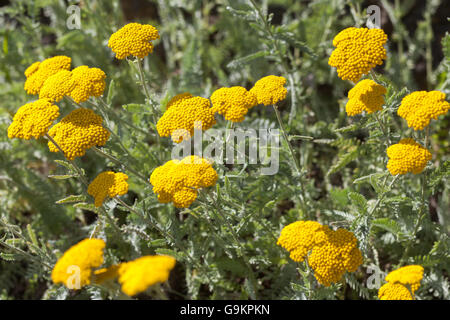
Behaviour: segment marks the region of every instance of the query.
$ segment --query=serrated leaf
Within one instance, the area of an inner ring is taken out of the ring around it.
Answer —
[[[349,148],[348,152],[338,158],[337,162],[333,165],[330,168],[326,175],[328,176],[336,172],[337,172],[346,166],[347,164],[356,159],[359,153],[359,149],[358,146],[353,146]]]
[[[274,38],[278,39],[282,40],[295,47],[306,53],[315,59],[317,56],[311,48],[304,42],[297,39],[296,38],[294,33],[285,31],[284,31],[274,34]]]
[[[68,169],[72,172],[76,172],[76,170],[70,162],[63,160],[54,160],[54,161],[62,166],[66,167]]]
[[[39,247],[39,246],[36,235],[35,234],[35,233],[30,224],[28,224],[27,227],[27,232],[30,239],[33,244],[37,247]]]
[[[0,258],[6,261],[10,262],[14,261],[20,257],[16,254],[10,253],[5,253],[1,252],[0,254]]]
[[[258,20],[254,10],[239,10],[235,9],[230,6],[226,6],[226,10],[232,15],[238,18],[248,21],[253,22]]]
[[[5,240],[5,243],[11,246],[18,247],[24,244],[24,240],[22,239],[9,239]]]
[[[360,128],[360,124],[353,124],[351,125],[350,125],[336,129],[334,129],[334,132],[342,133],[354,131]]]
[[[98,213],[98,208],[93,204],[89,204],[84,202],[82,203],[77,203],[73,205],[74,207],[85,210],[91,211],[97,213]]]
[[[127,111],[133,113],[148,113],[146,106],[142,104],[126,104],[128,105],[123,105],[122,108]]]
[[[161,248],[159,248],[155,250],[156,253],[162,255],[166,255],[174,257],[175,259],[179,261],[183,261],[184,259],[184,254],[181,252],[177,252],[171,249]]]
[[[219,269],[231,272],[232,273],[237,276],[242,277],[246,275],[247,273],[247,268],[240,261],[232,259],[225,257],[221,257],[217,259],[216,260],[214,264],[219,268]]]
[[[156,240],[149,241],[148,244],[149,247],[156,247],[165,246],[167,244],[167,240],[165,239],[154,239]]]
[[[367,202],[366,198],[362,195],[358,193],[354,192],[349,192],[348,195],[348,197],[352,203],[353,204],[363,213],[367,208]]]
[[[403,233],[400,225],[395,221],[391,219],[387,218],[380,218],[372,221],[372,225],[375,226],[392,233],[397,236],[401,236]]]
[[[262,50],[240,58],[234,60],[227,64],[227,68],[232,69],[240,68],[241,67],[247,63],[258,58],[264,57],[270,55],[270,52],[263,50]]]
[[[325,213],[328,214],[336,215],[342,217],[347,221],[351,222],[352,221],[357,217],[352,214],[347,212],[346,212],[338,210],[326,210]]]
[[[86,200],[86,196],[84,195],[72,195],[68,196],[55,202],[56,204],[60,204],[69,203],[85,201]]]

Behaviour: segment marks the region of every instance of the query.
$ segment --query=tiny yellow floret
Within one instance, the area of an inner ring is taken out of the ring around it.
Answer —
[[[32,136],[36,139],[46,134],[53,121],[58,118],[60,114],[58,106],[54,105],[50,99],[39,99],[39,100],[26,104],[20,107],[14,116],[13,121],[8,128],[8,136],[10,139],[15,138],[19,138],[29,140]]]
[[[91,277],[94,268],[97,268],[102,265],[104,260],[103,255],[103,251],[106,245],[104,241],[100,239],[85,239],[68,249],[55,265],[52,271],[51,278],[55,284],[61,283],[70,289],[79,289],[82,287],[91,283]]]
[[[107,171],[99,174],[89,185],[87,190],[88,194],[94,197],[95,201],[95,206],[100,207],[103,203],[106,197],[112,198],[118,195],[123,195],[127,193],[129,185],[126,181],[129,177],[125,174],[120,172],[116,173],[111,171]]]
[[[375,28],[371,29],[350,27],[343,30],[337,34],[332,43],[336,48],[332,53],[328,61],[329,65],[337,68],[338,76],[344,80],[350,80],[355,83],[361,78],[363,74],[366,74],[377,65],[382,65],[386,57],[386,51],[383,46],[387,40],[387,36],[383,30]]]
[[[413,297],[408,289],[408,288],[401,284],[395,283],[396,284],[391,283],[387,283],[380,287],[380,288],[378,292],[378,296],[380,300],[413,300]]]
[[[284,86],[286,82],[286,78],[279,76],[269,75],[258,80],[250,91],[250,92],[256,96],[258,104],[262,104],[266,106],[275,104],[285,99],[287,94],[287,90]]]
[[[349,91],[348,96],[349,99],[346,105],[346,111],[348,116],[354,116],[361,113],[365,111],[369,114],[378,111],[382,110],[382,105],[386,102],[383,96],[387,91],[385,87],[379,84],[374,81],[369,79],[364,80],[360,81]]]
[[[72,78],[72,72],[67,70],[61,70],[48,78],[44,83],[39,93],[39,98],[48,98],[55,102],[58,102],[62,100],[64,96],[68,96],[75,87],[75,83]]]
[[[410,172],[417,174],[421,173],[424,169],[426,165],[426,163],[432,159],[432,156],[429,150],[425,148],[411,138],[402,139],[398,144],[391,145],[387,149],[387,156],[390,158],[387,164],[387,168],[392,175],[403,174]]]
[[[400,106],[397,111],[398,115],[407,121],[408,127],[412,127],[416,130],[421,130],[428,126],[432,118],[433,119],[437,120],[437,117],[447,113],[450,108],[450,104],[445,100],[446,96],[445,93],[438,91],[415,91],[403,98]]]
[[[111,35],[108,45],[116,55],[116,59],[124,59],[129,56],[134,56],[139,58],[143,58],[153,51],[153,45],[152,40],[159,39],[159,34],[157,29],[151,25],[146,24],[144,25],[137,23],[129,23]]]
[[[193,97],[193,95],[188,92],[183,93],[179,94],[178,94],[171,98],[166,105],[166,110],[173,106],[178,106],[183,100],[188,99]]]
[[[150,182],[153,186],[153,190],[158,196],[159,202],[164,203],[172,202],[177,208],[185,208],[190,206],[197,196],[198,189],[212,186],[216,183],[218,176],[211,164],[208,160],[197,156],[189,156],[181,160],[171,160],[167,162],[153,171],[150,177]]]
[[[378,292],[378,296],[380,300],[415,300],[414,293],[419,289],[421,281],[423,277],[424,271],[423,267],[419,265],[409,265],[400,268],[391,272],[387,275],[385,279],[388,282],[380,288]]]
[[[228,88],[224,87],[214,91],[210,98],[212,103],[212,109],[214,113],[218,113],[224,116],[225,119],[234,122],[240,122],[244,120],[244,117],[247,113],[249,109],[258,104],[256,96],[252,93],[248,91],[243,87],[237,86]]]
[[[28,94],[39,94],[42,87],[47,79],[61,70],[70,70],[71,62],[71,58],[66,56],[54,56],[56,57],[49,58],[41,62],[36,62],[31,65],[26,69],[24,73],[27,79],[25,80],[24,88]]]
[[[121,285],[121,290],[130,297],[145,291],[149,287],[155,284],[164,282],[168,280],[170,272],[175,266],[176,261],[173,257],[167,256],[145,256],[135,260],[121,264],[118,270],[119,277],[118,280]]]
[[[92,110],[84,108],[80,108],[73,111],[50,129],[48,133],[62,149],[66,158],[72,160],[85,154],[86,150],[92,147],[105,145],[110,136],[110,132],[103,127],[102,124],[103,119],[99,115],[95,114]],[[48,145],[51,152],[59,152],[59,149],[49,140]]]

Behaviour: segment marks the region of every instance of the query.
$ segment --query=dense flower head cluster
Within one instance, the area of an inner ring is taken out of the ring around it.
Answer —
[[[431,160],[432,156],[429,150],[425,148],[411,138],[401,139],[399,143],[392,145],[387,148],[387,156],[390,158],[387,164],[387,168],[392,175],[403,174],[410,172],[416,174],[421,173],[424,169],[427,162]]]
[[[400,268],[391,272],[386,276],[385,280],[390,283],[399,283],[403,285],[410,285],[411,290],[414,295],[416,290],[420,287],[420,283],[423,277],[424,272],[424,268],[419,265],[409,265]]]
[[[364,111],[370,114],[376,111],[382,110],[382,106],[385,102],[383,95],[387,92],[386,88],[372,80],[368,79],[360,81],[349,91],[348,96],[349,99],[346,105],[346,111],[348,116],[354,116],[360,114]]]
[[[317,245],[324,228],[321,224],[315,221],[297,221],[284,227],[276,244],[281,246],[290,252],[290,258],[297,262],[302,262],[315,245]]]
[[[421,280],[422,280],[424,271],[423,267],[419,265],[411,265],[402,267],[389,273],[385,279],[388,282],[379,289],[378,294],[380,300],[414,300],[414,293],[419,289]]]
[[[413,297],[408,289],[408,288],[401,284],[395,283],[387,283],[380,287],[380,288],[378,292],[378,296],[380,300],[413,300]]]
[[[103,119],[98,115],[95,114],[92,110],[84,108],[80,108],[73,111],[50,129],[48,133],[62,149],[66,158],[72,160],[85,154],[86,150],[92,147],[105,145],[111,133],[103,127],[102,124]],[[59,150],[50,140],[48,145],[51,152],[58,152]]]
[[[106,75],[101,69],[97,68],[90,68],[84,65],[85,66],[80,66],[72,70],[72,79],[75,85],[71,91],[70,96],[75,102],[79,103],[88,100],[90,96],[97,97],[102,95],[106,85],[105,81]]]
[[[124,59],[129,56],[133,56],[143,58],[153,51],[153,45],[152,40],[159,39],[159,34],[157,29],[151,25],[135,23],[129,23],[111,35],[108,45],[116,55],[116,59]]]
[[[285,78],[280,76],[270,75],[258,80],[250,91],[250,92],[256,96],[258,104],[268,105],[275,104],[285,99],[287,94],[287,90],[284,86],[286,82]]]
[[[126,295],[133,296],[144,291],[149,287],[155,284],[164,282],[168,280],[170,272],[175,266],[176,261],[173,257],[167,256],[144,256],[135,260],[120,264],[118,271],[119,276],[118,280],[121,285],[121,289]]]
[[[44,83],[39,93],[39,98],[47,98],[53,101],[58,102],[62,100],[64,96],[69,95],[74,88],[75,84],[72,78],[72,72],[67,70],[61,70],[48,78]]]
[[[450,104],[445,100],[446,96],[445,93],[438,91],[415,91],[403,98],[400,106],[397,111],[398,115],[407,121],[408,127],[412,127],[416,130],[421,130],[428,126],[432,118],[435,119],[439,116],[447,113],[450,108]]]
[[[354,272],[362,263],[362,255],[357,245],[357,240],[353,233],[344,229],[339,229],[335,231],[314,221],[297,221],[283,228],[277,244],[290,251],[290,256],[294,261],[301,262],[308,256],[308,264],[313,268],[316,279],[325,286],[330,286],[331,283],[339,281],[345,272]]]
[[[166,105],[166,109],[168,109],[173,106],[178,106],[183,100],[188,99],[193,97],[193,95],[188,92],[186,92],[184,93],[178,94],[171,98]]]
[[[383,30],[375,28],[371,29],[350,27],[343,30],[337,34],[333,41],[333,45],[337,48],[332,53],[328,62],[330,66],[337,68],[338,76],[344,80],[350,80],[356,83],[360,79],[363,74],[366,74],[377,65],[381,65],[386,58],[386,51],[383,46],[387,40],[387,36]]]
[[[100,207],[107,196],[112,198],[118,195],[125,195],[128,191],[128,184],[126,181],[129,177],[125,174],[120,172],[116,173],[111,171],[107,171],[101,173],[89,184],[87,193],[94,197],[95,201],[95,206]]]
[[[326,226],[324,233],[325,236],[320,244],[314,247],[308,259],[309,265],[313,268],[316,279],[325,286],[330,286],[331,283],[338,282],[346,271],[353,272],[361,265],[363,261],[361,252],[357,246],[357,240],[353,233],[344,229],[340,229],[333,231]]]
[[[239,86],[229,87],[224,87],[214,91],[210,98],[212,103],[212,109],[214,113],[218,113],[224,116],[225,119],[235,122],[240,122],[244,120],[244,117],[247,113],[249,109],[258,104],[256,96],[252,93],[248,91],[243,87]]]
[[[51,278],[55,284],[62,283],[72,289],[80,289],[72,286],[77,285],[70,280],[78,280],[73,278],[74,272],[80,271],[79,278],[79,282],[80,288],[91,283],[91,276],[94,268],[96,268],[103,264],[103,251],[105,247],[105,242],[100,239],[85,239],[68,249],[55,265],[52,271]]]
[[[29,140],[32,136],[36,139],[46,134],[53,121],[58,118],[60,114],[58,106],[54,105],[50,99],[40,99],[39,100],[26,104],[20,107],[13,118],[12,122],[8,128],[8,136],[10,139],[15,138],[19,138]]]
[[[181,160],[171,160],[167,162],[153,171],[150,177],[150,182],[153,186],[153,190],[158,196],[158,200],[162,203],[174,202],[175,207],[182,208],[189,207],[197,196],[198,189],[213,186],[219,177],[209,161],[203,158],[196,156],[189,156]]]
[[[201,97],[179,98],[176,103],[172,103],[159,120],[157,124],[157,131],[161,137],[170,136],[174,142],[179,143],[184,140],[186,140],[193,136],[195,127],[197,129],[207,130],[212,127],[215,123],[214,113],[211,108],[209,100]]]
[[[55,56],[45,60],[41,62],[36,62],[31,65],[26,69],[24,73],[27,78],[24,85],[24,88],[28,94],[38,94],[44,83],[48,78],[56,73],[61,70],[70,70],[71,62],[71,58],[66,56]]]

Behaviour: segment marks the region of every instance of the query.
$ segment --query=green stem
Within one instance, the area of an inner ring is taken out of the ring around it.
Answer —
[[[47,133],[46,132],[45,137],[52,142],[63,155],[66,159],[70,162],[77,172],[83,184],[87,187],[89,184],[84,175],[82,171],[74,161],[67,159],[63,150],[62,149],[54,139]]]
[[[121,166],[135,175],[143,181],[149,184],[150,184],[149,180],[144,176],[137,171],[133,169],[116,158],[104,152],[96,147],[91,148],[98,154],[105,158],[109,159],[111,161],[116,164]]]

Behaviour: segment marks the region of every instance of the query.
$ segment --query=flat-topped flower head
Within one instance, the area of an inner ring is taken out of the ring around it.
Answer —
[[[121,285],[121,290],[130,297],[145,291],[149,287],[155,284],[164,282],[168,280],[170,272],[175,266],[176,261],[173,257],[167,256],[145,256],[132,261],[120,264],[118,271],[119,276],[118,280]]]
[[[193,97],[193,95],[188,92],[186,92],[184,93],[178,94],[171,98],[166,105],[166,109],[168,109],[173,106],[178,106],[183,100],[188,99]]]
[[[250,92],[256,96],[258,104],[269,105],[275,104],[285,99],[287,94],[287,90],[284,86],[286,82],[285,78],[280,76],[270,75],[265,77],[264,77],[257,81],[254,86],[250,91]]]
[[[170,136],[174,142],[179,143],[192,137],[194,133],[194,129],[201,129],[204,131],[212,127],[216,122],[214,117],[214,113],[211,108],[209,100],[201,97],[186,97],[177,100],[177,102],[172,103],[159,120],[157,124],[157,128],[158,134],[162,137]]]
[[[62,149],[66,158],[72,160],[85,154],[86,150],[92,147],[105,145],[111,133],[103,127],[102,124],[103,119],[99,115],[95,114],[92,110],[84,108],[80,108],[73,111],[50,129],[48,133]],[[51,152],[59,152],[59,150],[50,140],[48,145]]]
[[[396,284],[398,283],[406,286],[409,285],[413,294],[420,287],[420,283],[423,277],[424,272],[424,268],[419,265],[409,265],[400,268],[391,272],[386,276],[385,280],[390,283]]]
[[[387,156],[390,158],[387,164],[387,168],[392,175],[403,174],[410,172],[417,174],[421,173],[424,170],[426,163],[432,159],[432,156],[428,149],[424,148],[423,146],[416,142],[411,138],[402,139],[398,144],[391,145],[387,149]]]
[[[72,72],[67,70],[61,70],[48,78],[44,83],[39,93],[39,98],[46,98],[50,99],[55,102],[58,102],[62,100],[64,96],[68,96],[75,87],[75,83],[72,78]]]
[[[217,173],[212,166],[209,160],[196,156],[189,156],[181,160],[171,160],[167,162],[153,171],[150,177],[150,182],[153,186],[153,190],[158,196],[159,202],[164,203],[172,202],[177,208],[185,208],[190,206],[197,196],[198,189],[214,186],[218,178]]]
[[[72,80],[74,83],[74,87],[71,91],[69,95],[75,102],[79,103],[88,100],[90,96],[97,97],[102,95],[104,91],[106,85],[105,81],[106,75],[101,69],[97,68],[90,68],[87,66],[80,66],[72,70]]]
[[[143,58],[153,51],[153,45],[152,40],[159,39],[159,34],[157,29],[151,25],[135,23],[129,23],[111,35],[108,45],[116,55],[116,59],[124,59],[129,56],[134,56],[139,58]]]
[[[55,265],[52,271],[51,278],[55,284],[61,283],[70,289],[79,289],[82,287],[91,283],[91,278],[94,268],[97,268],[102,265],[104,260],[103,255],[103,251],[105,247],[105,242],[100,239],[85,239],[68,249]],[[74,274],[78,274],[79,271],[79,277],[74,277]]]
[[[314,271],[314,275],[318,282],[325,286],[329,286],[334,282],[338,282],[345,272],[354,272],[362,263],[362,255],[357,245],[357,240],[353,233],[344,229],[332,230],[328,227],[314,221],[297,221],[283,228],[277,243],[290,252],[290,256],[294,261],[301,262],[308,258],[308,263]]]
[[[308,263],[314,269],[314,275],[318,282],[325,286],[329,286],[333,283],[337,282],[341,279],[345,272],[355,272],[362,263],[363,261],[361,252],[357,246],[357,240],[353,233],[344,229],[339,229],[334,231],[326,227],[324,241],[319,245],[314,247],[308,259]]]
[[[419,265],[409,265],[400,268],[391,272],[387,275],[385,279],[388,282],[380,288],[378,292],[378,296],[380,300],[415,300],[414,293],[420,288],[420,283],[423,277],[424,271],[423,267]]]
[[[414,299],[411,293],[406,286],[396,283],[387,283],[380,287],[380,288],[378,292],[378,296],[380,300],[412,300]]]
[[[338,76],[344,80],[350,80],[356,83],[360,79],[362,75],[366,74],[377,65],[382,65],[386,57],[386,51],[383,46],[387,40],[387,36],[382,29],[375,29],[349,27],[337,34],[332,43],[336,48],[332,53],[329,59],[328,64],[333,67],[337,67]]]
[[[244,117],[247,113],[249,109],[258,104],[256,96],[252,93],[248,91],[243,87],[238,86],[234,86],[229,88],[225,87],[219,89],[213,92],[211,96],[212,108],[213,112],[223,115],[225,119],[234,122],[240,122],[244,120]]]
[[[8,136],[10,139],[15,138],[19,138],[29,140],[32,136],[36,139],[46,134],[53,121],[58,118],[60,114],[58,106],[54,105],[50,99],[39,99],[39,100],[26,104],[20,107],[13,118],[13,121],[8,128]]]
[[[125,174],[120,172],[116,173],[111,171],[107,171],[101,173],[89,184],[87,192],[95,198],[95,206],[100,207],[103,203],[106,197],[112,198],[119,195],[125,195],[128,191],[128,184],[126,181],[129,177]]]
[[[349,99],[346,105],[346,111],[348,116],[354,116],[361,113],[365,111],[369,114],[378,111],[382,110],[382,105],[386,102],[383,96],[387,91],[385,87],[379,84],[374,81],[369,79],[365,79],[360,81],[349,91],[348,96]]]
[[[42,87],[47,79],[61,70],[70,70],[71,64],[71,58],[66,56],[54,56],[56,57],[49,58],[41,62],[36,62],[31,65],[26,69],[24,73],[27,78],[24,85],[24,88],[28,94],[39,94]]]
[[[324,226],[315,221],[297,221],[284,227],[276,244],[281,246],[290,252],[290,258],[297,262],[302,262],[313,248],[320,240],[322,238],[320,234],[324,232]]]
[[[397,111],[398,115],[407,121],[408,127],[412,127],[416,130],[421,130],[428,126],[432,118],[435,119],[439,116],[447,113],[450,108],[450,104],[445,99],[446,97],[445,93],[438,91],[415,91],[403,98],[400,106]]]

